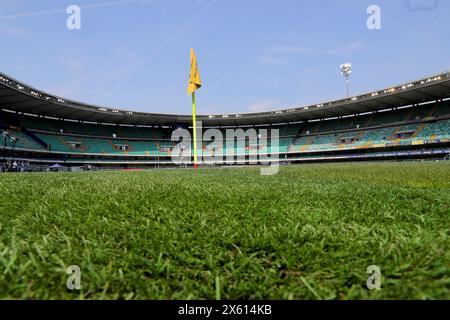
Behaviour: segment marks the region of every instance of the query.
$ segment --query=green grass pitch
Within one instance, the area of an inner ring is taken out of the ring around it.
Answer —
[[[86,173],[0,174],[0,298],[29,299],[339,299],[450,299],[450,163],[409,163],[373,163],[327,164],[283,167],[276,176],[261,176],[258,168],[188,170],[159,170],[136,172],[100,172]],[[66,286],[68,265],[78,265],[81,270],[81,290],[70,291]],[[381,268],[381,290],[368,290],[366,284],[370,264]]]

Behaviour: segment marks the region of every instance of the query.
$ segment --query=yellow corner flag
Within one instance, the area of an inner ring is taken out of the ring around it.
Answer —
[[[193,128],[193,135],[194,157],[194,167],[196,170],[198,166],[197,145],[197,135],[196,112],[196,104],[195,91],[201,87],[201,81],[197,63],[197,59],[195,54],[194,49],[191,48],[190,55],[190,59],[191,67],[189,80],[187,92],[188,92],[188,95],[192,95],[192,106]]]
[[[190,74],[187,92],[189,96],[202,86],[199,72],[197,63],[197,59],[195,54],[194,49],[191,48],[190,55],[190,61],[191,65]]]

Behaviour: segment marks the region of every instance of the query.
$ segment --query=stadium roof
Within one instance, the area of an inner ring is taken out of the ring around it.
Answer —
[[[197,115],[197,121],[202,121],[204,126],[236,126],[283,123],[330,118],[416,104],[431,101],[445,99],[450,97],[450,71],[440,74],[384,89],[340,100],[327,102],[320,104],[267,112],[234,114],[210,115]],[[160,114],[128,111],[114,108],[91,105],[52,95],[31,87],[0,72],[0,108],[18,112],[56,118],[103,123],[158,126],[182,124],[191,124],[191,115]]]

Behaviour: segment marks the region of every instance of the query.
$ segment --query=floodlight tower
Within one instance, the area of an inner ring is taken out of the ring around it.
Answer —
[[[341,73],[346,79],[347,97],[349,97],[349,77],[352,71],[352,67],[351,63],[345,63],[345,64],[340,65]]]

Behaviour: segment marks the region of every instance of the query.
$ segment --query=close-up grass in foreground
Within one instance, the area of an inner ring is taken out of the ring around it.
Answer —
[[[276,176],[261,176],[259,168],[180,170],[156,170],[134,172],[0,174],[0,298],[15,299],[367,299],[450,299],[450,163],[403,163],[363,163],[310,165],[283,167]],[[71,265],[78,265],[81,270],[81,290],[69,290],[66,285],[68,275],[65,270]],[[368,290],[366,284],[370,264],[381,268],[381,290]]]

